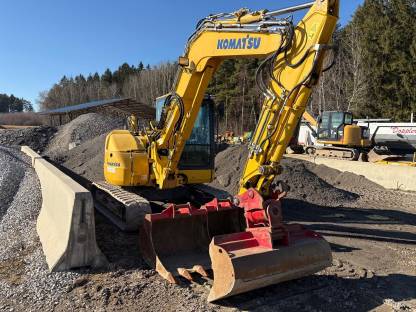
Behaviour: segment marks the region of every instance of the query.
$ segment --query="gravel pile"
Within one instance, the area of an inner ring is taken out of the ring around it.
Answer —
[[[105,133],[72,149],[65,154],[65,158],[66,160],[63,164],[63,166],[91,181],[104,181],[103,166],[105,139],[107,134]]]
[[[116,117],[103,115],[96,113],[89,113],[80,116],[60,128],[45,150],[45,154],[54,160],[62,163],[67,158],[67,154],[69,150],[69,144],[76,142],[77,144],[81,144],[95,138],[112,130],[117,128],[119,129],[124,127],[124,119]]]
[[[0,221],[5,214],[17,191],[16,185],[21,181],[25,174],[25,170],[16,161],[16,159],[10,149],[1,148],[0,157],[0,164],[7,164],[7,166],[2,166],[2,170],[0,172]]]
[[[0,298],[0,311],[11,311],[15,310],[38,311],[52,310],[53,304],[58,304],[60,297],[66,293],[67,286],[79,275],[73,272],[57,273],[49,274],[46,263],[36,231],[36,219],[40,209],[42,201],[39,181],[27,157],[15,149],[0,146],[0,202]]]
[[[38,152],[43,152],[50,140],[56,132],[56,128],[45,126],[36,127],[23,129],[0,129],[0,145],[12,146],[25,145],[30,146],[34,150]]]
[[[290,159],[283,159],[281,163],[283,167],[283,172],[278,178],[290,186],[289,198],[304,200],[314,204],[325,205],[339,205],[340,203],[349,202],[357,198],[356,194],[335,187],[313,173],[304,162]],[[231,195],[237,194],[239,189],[239,180],[243,172],[248,152],[247,146],[242,145],[240,146],[232,146],[217,154],[215,161],[215,172],[216,178],[209,186],[222,189],[226,191]],[[366,183],[367,179],[363,178],[361,186]],[[320,171],[325,172],[324,167]]]

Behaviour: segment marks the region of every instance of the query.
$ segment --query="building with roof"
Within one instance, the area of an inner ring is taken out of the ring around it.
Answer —
[[[52,126],[57,126],[65,124],[83,114],[94,112],[109,115],[113,115],[125,117],[132,115],[136,115],[140,121],[155,119],[155,108],[137,101],[137,100],[130,98],[116,98],[114,99],[109,99],[94,101],[77,105],[67,106],[38,113],[45,116],[46,116],[49,124]]]

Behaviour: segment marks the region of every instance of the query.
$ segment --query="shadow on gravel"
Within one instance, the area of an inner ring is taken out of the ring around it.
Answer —
[[[352,252],[356,250],[360,250],[360,248],[357,248],[334,243],[329,243],[332,251],[335,252]],[[311,228],[313,227],[309,227],[307,228]]]
[[[378,241],[399,243],[403,244],[416,245],[416,233],[402,231],[386,230],[374,228],[370,228],[371,226],[384,225],[396,225],[394,226],[407,225],[416,226],[416,214],[394,210],[388,210],[357,208],[337,207],[331,207],[321,206],[298,200],[285,198],[283,204],[283,213],[285,221],[298,222],[308,224],[308,228],[315,230],[327,236],[345,237]],[[367,225],[364,229],[363,225]]]
[[[216,303],[222,306],[231,307],[247,311],[360,311],[368,311],[384,305],[386,300],[403,301],[414,299],[416,295],[416,277],[398,274],[392,274],[384,277],[376,276],[369,278],[345,278],[333,276],[316,275],[263,288],[222,300]]]
[[[139,236],[138,232],[122,232],[114,225],[109,222],[106,218],[96,211],[95,215],[96,225],[96,240],[99,247],[107,258],[110,264],[108,270],[111,271],[119,269],[142,269],[147,268],[141,257],[139,249]]]

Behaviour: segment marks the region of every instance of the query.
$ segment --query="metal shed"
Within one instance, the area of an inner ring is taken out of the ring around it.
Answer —
[[[131,98],[117,98],[113,99],[109,99],[94,101],[76,105],[59,108],[38,113],[47,116],[48,122],[51,126],[57,126],[65,124],[83,114],[94,112],[125,117],[129,116],[133,114],[137,116],[140,121],[147,120],[151,120],[155,118],[155,108]]]

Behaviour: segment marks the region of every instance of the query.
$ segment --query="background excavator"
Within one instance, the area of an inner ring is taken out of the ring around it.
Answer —
[[[281,200],[286,194],[285,185],[277,180],[282,169],[279,163],[306,107],[312,89],[323,70],[325,53],[333,47],[329,44],[338,19],[339,0],[318,0],[306,4],[275,11],[242,9],[236,12],[211,15],[200,21],[187,42],[184,53],[179,59],[179,70],[170,93],[157,99],[158,122],[139,132],[134,116],[130,121],[131,130],[114,130],[107,136],[105,146],[104,173],[106,182],[95,183],[95,195],[100,210],[123,230],[134,230],[140,227],[139,244],[144,260],[170,282],[176,282],[178,275],[191,280],[197,274],[207,277],[211,268],[215,279],[208,300],[212,301],[276,283],[312,274],[330,265],[332,258],[329,245],[320,235],[297,224],[287,224],[282,221]],[[257,71],[257,83],[265,98],[258,123],[249,145],[249,155],[240,183],[240,192],[231,199],[213,198],[201,205],[196,205],[198,196],[181,186],[212,181],[213,177],[213,131],[211,114],[212,100],[204,94],[212,76],[225,58],[256,57],[263,60]],[[291,17],[279,18],[279,16],[306,9],[310,9],[297,25],[293,25]],[[186,204],[174,203],[159,205],[171,197],[187,197]]]
[[[349,160],[357,160],[360,158],[366,162],[368,153],[371,149],[371,143],[367,127],[361,127],[354,123],[353,115],[351,112],[337,111],[325,111],[316,119],[305,110],[303,117],[309,124],[316,128],[316,131],[314,130],[318,145],[308,146],[305,147],[305,152],[312,156],[316,156],[334,158]]]
[[[400,130],[399,126],[403,127],[405,133],[411,131],[415,125],[411,123],[393,123],[379,124],[375,127],[369,123],[355,121],[352,112],[338,111],[323,111],[319,117],[315,118],[306,110],[303,115],[304,120],[316,142],[315,144],[308,144],[304,147],[300,146],[308,155],[322,157],[355,161],[359,160],[367,162],[367,161],[380,164],[397,164],[411,166],[415,166],[416,153],[413,144],[414,140],[406,136],[399,133],[396,136],[391,129],[395,127]],[[383,128],[390,129],[391,133],[387,132],[387,136],[380,133]],[[410,153],[413,153],[413,161],[408,160]]]

